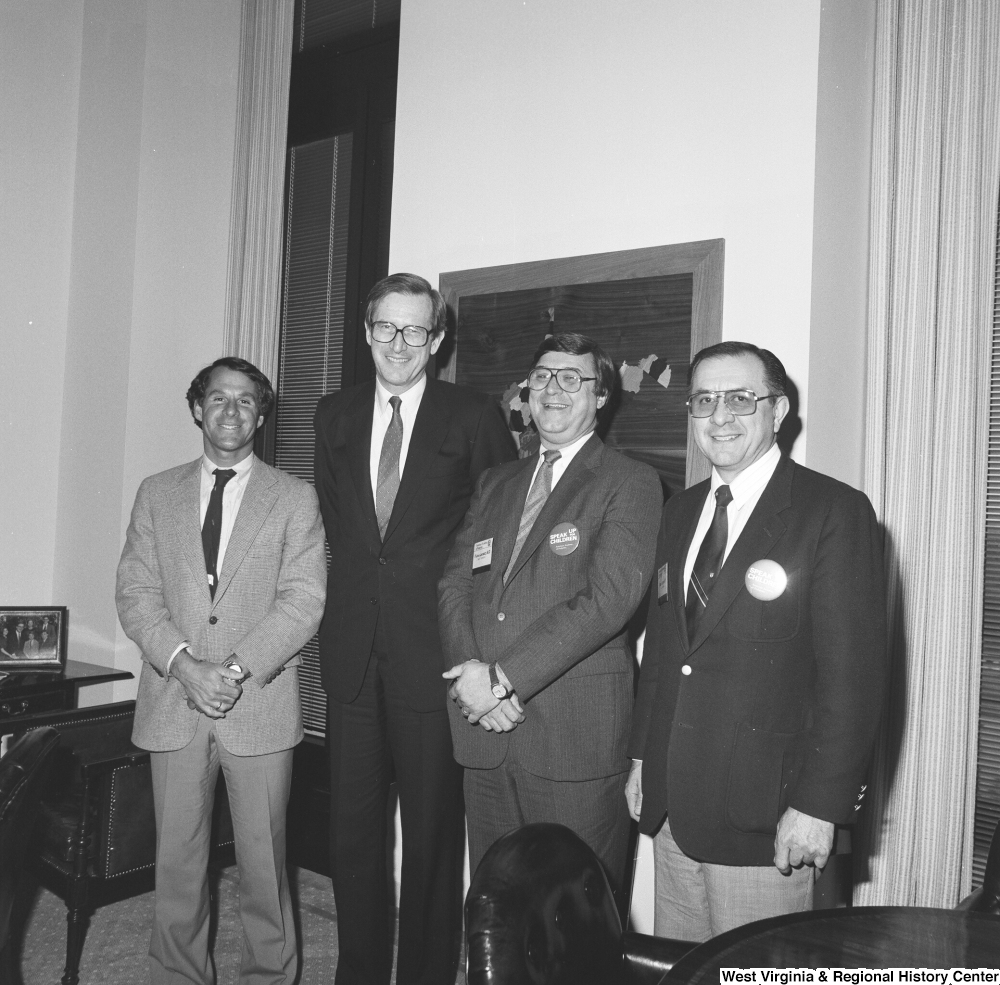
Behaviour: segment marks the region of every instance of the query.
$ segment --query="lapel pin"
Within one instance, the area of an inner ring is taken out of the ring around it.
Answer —
[[[572,522],[562,522],[553,527],[549,535],[549,547],[557,555],[568,555],[572,553],[578,548],[580,541],[579,529]]]

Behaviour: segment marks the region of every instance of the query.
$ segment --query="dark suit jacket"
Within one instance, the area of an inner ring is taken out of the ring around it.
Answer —
[[[326,609],[319,641],[324,690],[338,702],[351,702],[361,690],[381,607],[391,672],[403,685],[411,707],[421,712],[441,708],[446,700],[437,617],[436,586],[479,475],[489,467],[515,458],[513,442],[497,403],[478,391],[429,378],[413,427],[401,481],[383,543],[380,539],[370,478],[370,447],[375,395],[374,381],[326,396],[319,403],[315,418],[316,442],[315,476],[331,557]]]
[[[612,775],[629,768],[625,752],[633,695],[633,658],[627,642],[626,624],[640,603],[651,575],[656,525],[663,492],[656,471],[605,446],[595,434],[579,451],[548,498],[521,550],[506,586],[503,581],[538,456],[493,469],[484,476],[450,556],[439,590],[441,629],[447,668],[472,658],[500,662],[525,708],[526,720],[512,732],[499,734],[468,725],[453,702],[449,702],[456,759],[466,767],[494,768],[510,754],[529,772],[556,780],[580,780]],[[549,546],[550,530],[564,521],[576,525],[581,539],[575,552],[558,556]],[[488,571],[472,572],[473,545],[492,536],[492,563]]]
[[[882,537],[868,498],[852,488],[783,457],[722,569],[694,640],[688,645],[682,581],[685,559],[709,486],[708,480],[668,500],[663,511],[655,566],[668,565],[669,598],[660,602],[652,592],[629,754],[642,762],[643,797],[640,830],[652,834],[669,814],[672,836],[688,855],[706,862],[742,865],[772,865],[777,821],[787,806],[828,821],[847,824],[855,815],[882,705],[887,669]],[[777,561],[787,573],[787,589],[774,601],[760,601],[747,591],[744,581],[748,567],[764,557]]]

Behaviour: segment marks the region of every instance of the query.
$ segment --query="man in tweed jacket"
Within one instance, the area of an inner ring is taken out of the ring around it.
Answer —
[[[316,494],[310,485],[264,464],[252,455],[253,438],[275,399],[268,378],[247,361],[226,357],[200,372],[186,395],[196,423],[203,431],[203,457],[144,480],[138,491],[118,572],[116,599],[121,625],[143,654],[132,741],[151,752],[157,838],[156,899],[150,954],[151,983],[213,983],[214,975],[208,950],[209,908],[207,866],[214,787],[221,766],[229,794],[240,874],[240,912],[244,933],[240,983],[274,985],[295,980],[298,962],[285,863],[285,815],[290,785],[293,747],[302,739],[296,654],[317,629],[324,605],[326,576],[323,535]],[[215,516],[219,522],[218,555],[201,533]]]
[[[439,618],[453,701],[449,703],[456,759],[463,765],[470,855],[473,871],[494,840],[526,823],[553,820],[576,831],[599,855],[616,890],[623,877],[629,820],[621,799],[628,768],[626,749],[633,697],[633,658],[627,643],[626,624],[641,601],[651,575],[661,488],[656,471],[605,446],[595,432],[597,412],[610,398],[616,377],[615,365],[593,341],[567,332],[547,338],[536,353],[529,379],[529,407],[545,454],[490,468],[481,479],[439,585]],[[540,476],[552,491],[535,512],[530,508]]]

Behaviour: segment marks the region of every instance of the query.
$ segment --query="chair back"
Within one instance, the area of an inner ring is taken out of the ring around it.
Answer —
[[[468,947],[468,984],[473,985],[614,985],[623,981],[620,919],[608,881],[596,854],[570,829],[556,823],[529,824],[501,838],[488,850],[472,879],[465,906]]]
[[[0,761],[0,951],[8,942],[10,918],[18,880],[30,845],[34,830],[33,817],[38,804],[38,790],[45,764],[60,741],[58,732],[51,728],[44,728],[25,734],[12,743],[7,753]]]

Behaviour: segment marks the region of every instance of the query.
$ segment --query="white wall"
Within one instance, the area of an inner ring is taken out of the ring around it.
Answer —
[[[610,4],[601,0],[493,0],[421,0],[403,3],[401,32],[390,270],[414,270],[433,280],[443,271],[720,237],[726,239],[724,335],[766,345],[780,354],[801,392],[803,418],[807,408],[817,80],[820,0],[630,0]],[[807,444],[804,432],[794,452],[801,460]]]
[[[116,625],[114,574],[135,492],[141,477],[198,456],[202,443],[183,400],[188,383],[200,366],[221,354],[235,129],[241,0],[153,0],[0,0],[0,223],[10,232],[0,244],[0,311],[8,385],[4,388],[3,458],[8,467],[26,463],[17,481],[1,483],[0,605],[69,605],[71,657],[138,671],[138,653]],[[83,690],[83,703],[113,700],[108,686]],[[114,688],[115,700],[134,695],[134,681]]]

